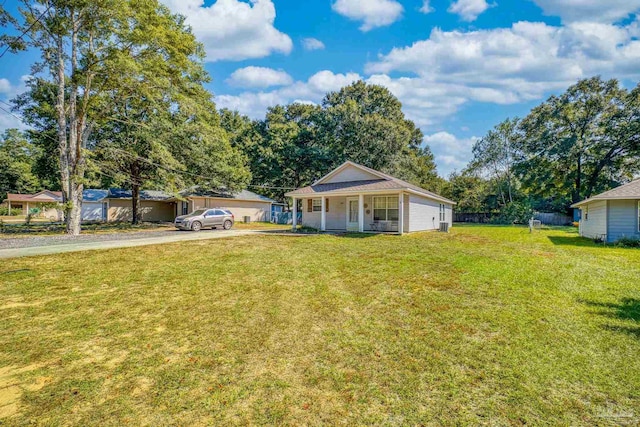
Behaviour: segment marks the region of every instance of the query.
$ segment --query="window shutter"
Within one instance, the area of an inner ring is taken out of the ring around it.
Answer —
[[[329,212],[329,199],[327,198],[325,198],[325,211],[328,212]]]
[[[308,212],[312,212],[313,210],[313,200],[311,199],[307,199],[307,210]]]

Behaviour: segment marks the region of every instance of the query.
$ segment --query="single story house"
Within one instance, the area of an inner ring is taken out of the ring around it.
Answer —
[[[172,195],[161,191],[149,190],[140,190],[140,203],[141,217],[143,221],[154,222],[170,222],[174,220],[175,216],[177,203]],[[108,190],[107,200],[108,206],[108,212],[106,220],[110,222],[131,221],[133,217],[132,200],[132,194],[131,190],[112,188]]]
[[[319,229],[323,231],[392,232],[399,233],[440,229],[442,224],[451,227],[453,218],[453,207],[455,202],[427,190],[373,169],[348,161],[310,185],[285,194],[293,199],[293,227],[297,227],[297,201],[302,200],[302,225]]]
[[[190,213],[197,209],[213,207],[227,209],[233,213],[236,221],[242,221],[245,217],[249,217],[252,222],[257,221],[271,221],[272,206],[276,201],[267,197],[245,190],[234,193],[227,193],[196,189],[181,191],[180,196],[183,200],[174,199],[177,204],[176,216]]]
[[[87,189],[83,191],[83,199],[81,211],[82,221],[106,221],[108,214],[108,198],[109,190],[97,189]]]
[[[579,232],[581,236],[602,240],[608,242],[614,242],[624,237],[633,238],[640,238],[640,178],[629,183],[574,204],[570,207],[581,209],[581,218],[579,224]]]
[[[46,190],[33,194],[20,194],[8,193],[6,199],[2,202],[10,210],[21,209],[21,215],[26,215],[35,208],[39,211],[37,216],[54,220],[58,220],[62,218],[62,213],[60,209],[52,204],[58,204],[62,202],[62,192],[58,191],[53,191]]]
[[[227,209],[235,215],[237,221],[242,221],[244,217],[249,217],[253,221],[270,221],[274,200],[246,190],[231,194],[193,189],[181,192],[178,196],[161,191],[147,190],[140,190],[140,200],[142,220],[152,222],[172,222],[176,216],[190,213],[197,209],[213,207]],[[112,222],[132,220],[132,194],[131,190],[112,188],[108,190],[100,189],[87,189],[83,191],[82,216],[82,221],[107,221]],[[5,204],[12,209],[21,209],[25,216],[30,209],[37,208],[42,209],[39,215],[55,220],[62,220],[62,211],[58,208],[52,207],[51,203],[62,204],[62,192],[44,190],[35,194],[8,194]]]

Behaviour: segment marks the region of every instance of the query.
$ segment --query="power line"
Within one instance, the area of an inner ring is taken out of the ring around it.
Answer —
[[[20,34],[15,42],[19,41],[20,40],[38,23],[51,8],[53,6],[53,2],[51,2],[41,15],[37,17],[35,21],[31,23],[31,25]],[[10,48],[10,44],[9,43],[2,53],[0,53],[0,58],[2,58],[7,52]],[[33,17],[33,13],[30,12]]]

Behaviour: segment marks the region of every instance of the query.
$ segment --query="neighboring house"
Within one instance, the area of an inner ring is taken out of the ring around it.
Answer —
[[[176,215],[176,207],[177,203],[172,195],[161,191],[147,190],[140,190],[140,202],[141,220],[151,222],[168,222],[173,221]],[[131,190],[110,188],[107,195],[108,211],[106,220],[111,222],[132,221],[132,194]]]
[[[302,225],[329,231],[347,231],[372,232],[389,231],[398,233],[440,229],[440,223],[446,223],[451,227],[454,202],[429,191],[373,169],[348,161],[343,164],[311,185],[290,192],[285,195],[293,198],[293,227],[297,226],[297,200],[302,200]]]
[[[82,221],[106,221],[108,213],[108,202],[107,197],[110,191],[101,189],[87,189],[83,191],[83,199],[81,211],[81,215]]]
[[[10,210],[21,209],[21,215],[27,215],[32,209],[39,209],[37,216],[55,220],[61,219],[62,211],[56,206],[51,205],[62,203],[62,193],[58,191],[53,191],[45,190],[34,194],[18,194],[8,193],[6,198],[3,202]]]
[[[570,206],[581,210],[581,218],[579,224],[580,235],[585,237],[601,239],[607,242],[614,242],[624,237],[640,238],[640,223],[639,219],[640,197],[640,179],[592,197]]]
[[[249,217],[251,221],[271,221],[272,204],[276,201],[247,190],[243,190],[235,193],[227,193],[193,189],[180,192],[180,197],[186,200],[172,199],[176,201],[178,210],[175,215],[182,215],[190,213],[197,209],[214,207],[230,210],[234,215],[236,221],[242,221],[244,217]]]

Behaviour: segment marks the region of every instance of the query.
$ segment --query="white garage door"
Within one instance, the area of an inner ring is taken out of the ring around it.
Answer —
[[[84,202],[82,205],[82,221],[99,221],[103,220],[103,207],[102,203],[98,203]]]

